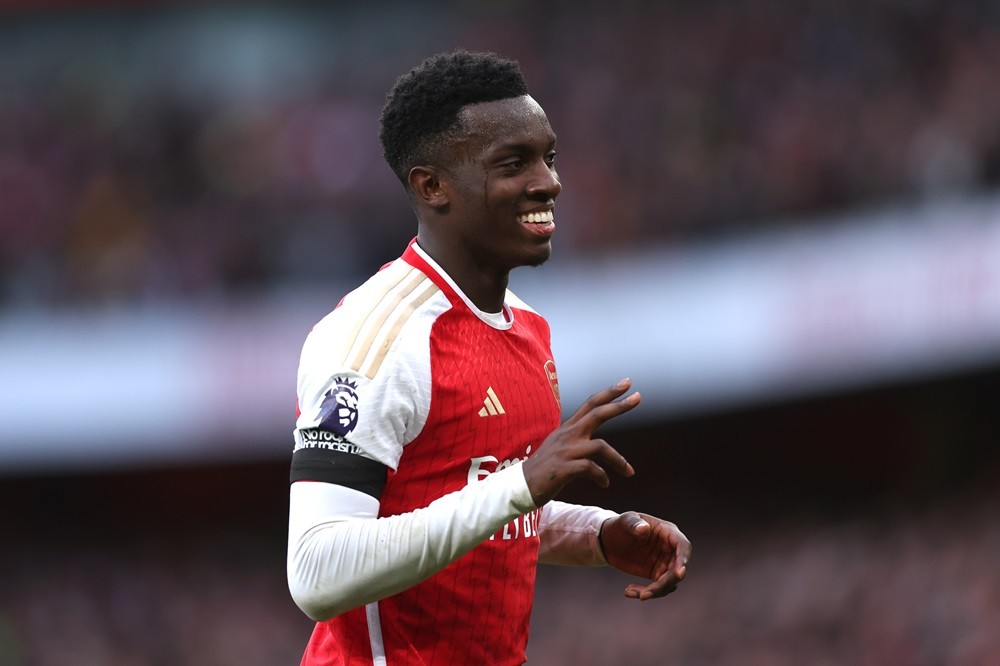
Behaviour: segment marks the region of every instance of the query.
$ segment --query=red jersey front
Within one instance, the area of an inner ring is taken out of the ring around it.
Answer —
[[[391,469],[380,499],[380,517],[407,513],[528,457],[559,424],[560,412],[548,324],[509,292],[503,315],[480,313],[413,242],[403,256],[350,295],[325,321],[324,330],[336,331],[312,378],[300,379],[300,430],[313,426],[323,390],[333,382],[349,382],[358,395],[358,425],[348,440],[366,455],[386,464]],[[515,519],[460,559],[406,591],[316,625],[302,664],[519,664],[524,662],[538,553],[538,510]]]

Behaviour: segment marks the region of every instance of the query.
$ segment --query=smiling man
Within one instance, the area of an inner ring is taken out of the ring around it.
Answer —
[[[523,664],[537,563],[614,567],[650,581],[628,585],[625,595],[638,601],[670,594],[685,575],[692,546],[675,525],[643,513],[618,513],[553,500],[569,481],[582,476],[606,488],[610,472],[630,477],[635,470],[613,447],[593,434],[603,423],[636,407],[641,400],[627,379],[595,394],[562,425],[558,384],[547,322],[507,289],[510,270],[547,261],[555,228],[555,201],[562,188],[555,169],[556,139],[543,110],[529,94],[518,64],[495,55],[460,51],[432,57],[396,81],[383,110],[380,135],[386,159],[405,187],[417,218],[417,235],[404,253],[347,296],[309,335],[303,349],[298,379],[299,410],[291,472],[288,578],[293,600],[317,623],[302,664]]]

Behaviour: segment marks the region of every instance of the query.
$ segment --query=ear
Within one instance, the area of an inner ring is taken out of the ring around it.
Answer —
[[[446,207],[450,202],[445,188],[442,184],[442,180],[438,171],[432,167],[426,166],[416,166],[411,169],[408,175],[408,182],[415,198],[431,208],[440,209]]]

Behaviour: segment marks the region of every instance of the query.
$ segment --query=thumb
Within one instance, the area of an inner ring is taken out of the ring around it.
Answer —
[[[630,532],[636,535],[642,535],[650,529],[649,523],[638,513],[630,511],[622,515],[622,517]]]

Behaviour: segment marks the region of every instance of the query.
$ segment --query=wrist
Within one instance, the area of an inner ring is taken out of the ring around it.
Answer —
[[[603,531],[607,522],[617,517],[617,514],[612,514],[604,517],[596,531],[596,536],[594,540],[596,547],[594,549],[596,553],[605,564],[610,564],[607,551],[603,537]]]

